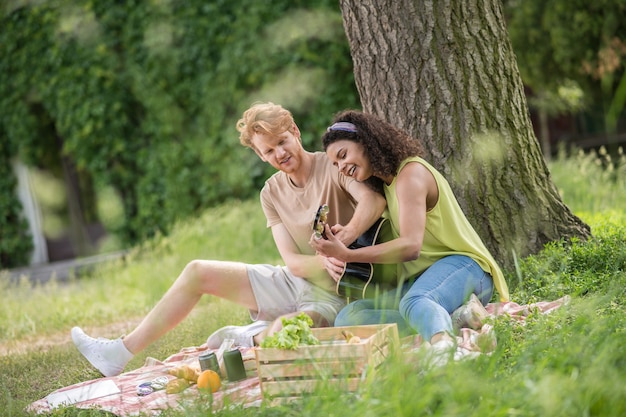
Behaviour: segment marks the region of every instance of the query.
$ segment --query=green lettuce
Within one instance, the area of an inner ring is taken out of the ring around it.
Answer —
[[[300,346],[307,345],[316,345],[320,344],[319,340],[313,335],[311,328],[314,325],[312,319],[303,312],[294,317],[282,319],[282,329],[271,336],[266,337],[259,345],[263,348],[296,349]]]

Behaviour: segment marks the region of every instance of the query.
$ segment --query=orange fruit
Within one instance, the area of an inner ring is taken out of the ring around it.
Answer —
[[[204,370],[199,376],[197,380],[197,386],[199,390],[203,390],[207,391],[216,392],[221,386],[221,380],[219,375],[215,371],[211,370]]]

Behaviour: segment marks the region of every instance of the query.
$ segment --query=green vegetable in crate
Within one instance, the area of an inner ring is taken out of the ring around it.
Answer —
[[[316,345],[320,344],[319,340],[314,336],[311,330],[313,323],[312,319],[304,313],[301,313],[296,316],[291,318],[283,318],[282,321],[283,328],[271,336],[266,337],[261,343],[261,348],[297,349],[299,346],[308,345]]]

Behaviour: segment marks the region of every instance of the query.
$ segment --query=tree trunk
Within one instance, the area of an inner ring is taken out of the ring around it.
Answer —
[[[85,204],[84,202],[88,201],[94,196],[85,195],[81,195],[81,179],[74,163],[72,159],[61,151],[61,163],[67,196],[69,219],[69,233],[75,255],[79,257],[87,256],[93,254],[94,248],[91,242],[88,232],[85,217],[86,212],[85,208],[93,207],[93,203]],[[63,141],[58,136],[59,149],[62,149]]]
[[[447,177],[465,213],[490,250],[504,268],[513,268],[514,259],[538,252],[548,242],[564,238],[579,237],[584,239],[590,235],[590,229],[565,206],[551,178],[532,128],[522,83],[507,32],[500,0],[340,0],[346,34],[350,43],[356,83],[364,110],[378,115],[422,140],[427,152],[427,159]]]
[[[552,154],[550,133],[548,115],[547,111],[543,108],[538,108],[538,118],[540,137],[541,149],[543,154],[546,161],[550,161]]]

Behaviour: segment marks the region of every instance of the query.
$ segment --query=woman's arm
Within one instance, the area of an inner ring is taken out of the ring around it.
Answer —
[[[386,200],[382,195],[374,191],[366,185],[355,181],[351,181],[348,190],[349,193],[357,203],[354,213],[350,221],[345,225],[333,225],[331,228],[332,233],[342,242],[347,246],[354,242],[360,236],[372,226],[382,215],[386,206]]]
[[[346,262],[398,263],[417,259],[420,253],[424,235],[427,210],[436,204],[438,197],[438,191],[435,179],[425,166],[416,162],[405,165],[398,175],[396,181],[396,190],[399,207],[399,237],[390,241],[368,247],[356,249],[349,249],[330,233],[327,240],[312,238],[310,243],[320,254],[331,256]]]

